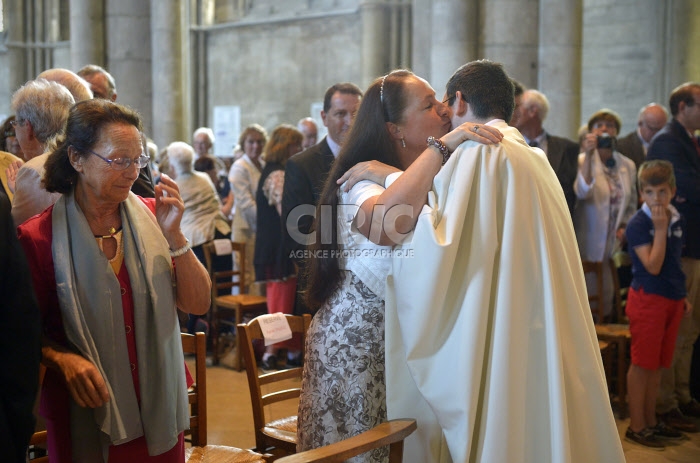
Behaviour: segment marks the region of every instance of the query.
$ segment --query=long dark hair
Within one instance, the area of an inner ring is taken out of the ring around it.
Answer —
[[[317,208],[314,226],[315,243],[310,246],[311,252],[308,268],[308,277],[305,298],[309,308],[316,310],[324,304],[341,284],[341,273],[338,262],[340,247],[337,238],[337,211],[339,200],[337,180],[350,168],[360,162],[374,160],[399,168],[401,165],[395,144],[386,126],[386,122],[402,123],[408,99],[405,90],[405,80],[415,74],[406,70],[398,70],[375,80],[365,93],[351,128],[340,152],[332,167],[326,182]],[[327,223],[327,215],[322,218],[322,208],[331,207],[331,224]],[[331,232],[330,243],[321,243],[328,240],[328,231]]]

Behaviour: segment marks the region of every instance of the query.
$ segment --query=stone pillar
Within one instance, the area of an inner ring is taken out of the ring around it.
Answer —
[[[546,95],[550,103],[550,116],[545,122],[546,129],[556,135],[565,136],[577,141],[577,133],[580,123],[581,101],[581,80],[582,0],[541,0],[540,7],[538,85],[538,89]]]
[[[528,87],[537,87],[538,49],[538,1],[523,2],[519,0],[503,0],[498,2],[485,2],[483,14],[483,33],[484,41],[481,56],[503,64],[508,74]]]
[[[190,77],[191,81],[191,128],[208,125],[208,87],[207,82],[208,78],[207,67],[208,60],[207,47],[207,31],[204,27],[213,25],[215,20],[215,0],[194,0],[194,8],[191,18],[193,26],[190,37],[191,63]]]
[[[25,41],[26,27],[26,21],[23,12],[23,0],[4,0],[4,27],[7,33],[8,63],[8,75],[10,96],[22,85],[28,80],[33,77],[28,74],[28,70],[27,53],[23,46]]]
[[[76,71],[88,64],[96,64],[105,67],[105,9],[104,0],[70,0],[69,6],[70,14],[70,33],[72,70]]]
[[[457,68],[465,63],[478,58],[478,24],[479,0],[434,0],[432,10],[432,16],[430,20],[432,34],[429,79],[439,98],[443,95],[446,83]],[[425,22],[427,18],[414,18],[414,29],[417,21]]]
[[[190,84],[187,71],[189,48],[188,34],[189,28],[184,0],[151,0],[151,51],[153,59],[152,64],[152,103],[153,125],[152,137],[158,146],[164,146],[173,141],[180,140],[189,140],[189,107],[186,91]]]
[[[111,73],[115,80],[117,92],[117,102],[128,106],[138,111],[142,118],[145,132],[150,137],[152,129],[151,86],[152,82],[151,51],[150,12],[149,3],[141,0],[121,0],[105,2],[105,35],[106,39],[105,68]],[[165,46],[159,52],[163,52],[169,48]]]
[[[360,87],[365,88],[377,77],[386,74],[389,70],[389,51],[391,43],[387,18],[387,4],[382,0],[365,0],[360,3],[360,13],[362,24],[362,65]]]

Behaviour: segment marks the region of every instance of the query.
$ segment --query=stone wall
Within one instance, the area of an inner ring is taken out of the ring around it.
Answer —
[[[418,0],[150,0],[156,4],[181,5],[183,22],[195,17],[191,9],[200,4],[208,19],[184,33],[183,45],[195,35],[204,39],[180,52],[174,47],[162,51],[169,57],[182,56],[183,65],[193,69],[179,80],[192,108],[184,104],[185,115],[176,115],[179,137],[189,141],[192,126],[212,125],[214,105],[239,105],[242,127],[255,121],[268,128],[309,115],[309,104],[320,101],[327,86],[339,81],[352,81],[364,88],[371,77],[394,65],[387,50],[401,43],[410,45],[409,53],[398,58],[431,82],[440,96],[447,76],[467,59],[488,58],[503,62],[508,73],[528,86],[543,90],[553,105],[545,127],[553,133],[574,138],[577,127],[596,110],[606,106],[618,112],[623,120],[623,133],[633,130],[639,108],[653,100],[667,105],[669,91],[686,80],[700,80],[700,55],[694,47],[700,37],[700,2],[692,0]],[[180,91],[153,85],[163,60],[161,50],[150,50],[155,40],[147,2],[137,0],[80,0],[105,2],[105,65],[116,77],[120,100],[141,111],[148,129],[158,117],[157,103]],[[21,27],[0,40],[0,114],[9,112],[11,95],[36,61],[23,62],[24,46],[9,46],[25,33]],[[389,12],[384,17],[370,12],[410,3],[412,21],[406,31],[392,24]],[[63,43],[48,56],[54,66],[70,67],[73,51]],[[22,1],[14,0],[2,3],[18,11],[5,11],[6,28],[17,24]],[[397,30],[411,38],[401,42]],[[377,53],[368,53],[376,42]]]
[[[208,80],[207,93],[208,117],[207,124],[211,124],[214,105],[238,105],[241,109],[241,128],[255,121],[270,130],[280,123],[295,123],[299,119],[309,115],[310,103],[321,101],[326,89],[332,84],[343,81],[359,82],[361,66],[361,27],[358,13],[348,13],[321,18],[313,18],[282,21],[270,24],[240,25],[209,31],[207,55]]]

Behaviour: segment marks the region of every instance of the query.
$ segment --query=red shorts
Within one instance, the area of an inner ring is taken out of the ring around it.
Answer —
[[[646,369],[655,370],[661,367],[668,369],[671,365],[679,326],[684,310],[684,300],[672,300],[658,295],[645,293],[642,287],[638,291],[630,287],[627,300],[626,313],[630,322],[631,344],[631,360],[633,364]]]

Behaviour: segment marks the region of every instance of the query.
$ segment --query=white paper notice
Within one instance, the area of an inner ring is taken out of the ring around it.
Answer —
[[[217,256],[221,256],[229,254],[232,254],[232,243],[230,239],[215,239],[214,242],[215,251]]]
[[[285,314],[281,313],[275,313],[271,314],[258,316],[259,323],[264,339],[264,345],[267,346],[292,338],[292,334],[291,329],[286,319]]]

